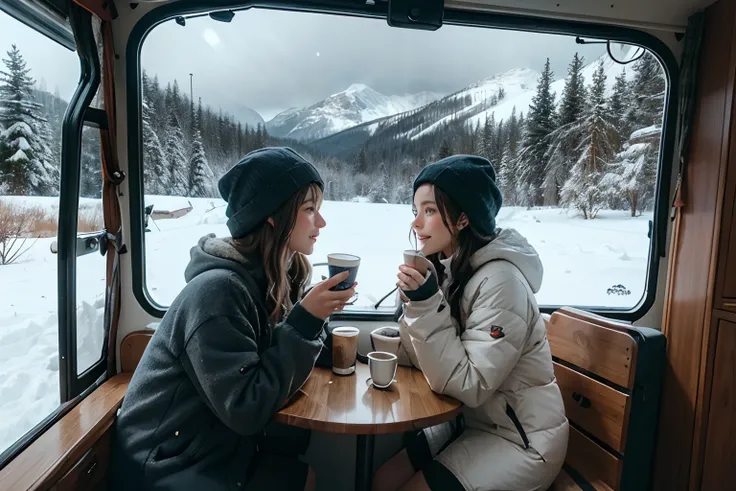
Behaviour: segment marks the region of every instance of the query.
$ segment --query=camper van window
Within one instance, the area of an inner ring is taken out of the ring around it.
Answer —
[[[52,251],[56,238],[59,203],[61,121],[79,78],[79,61],[77,55],[0,11],[0,455],[59,408],[60,402],[58,331],[57,257]]]
[[[164,309],[184,286],[190,248],[205,234],[227,235],[225,204],[217,190],[217,179],[249,152],[265,146],[289,146],[314,163],[325,182],[322,212],[327,222],[309,259],[315,266],[315,280],[328,273],[325,262],[328,253],[343,252],[360,256],[358,299],[349,309],[365,313],[394,288],[403,250],[417,246],[410,237],[412,180],[425,165],[454,154],[478,154],[493,162],[504,201],[497,218],[498,227],[518,229],[538,252],[544,267],[544,280],[537,296],[540,305],[635,311],[647,292],[650,267],[654,258],[650,228],[654,215],[664,115],[670,84],[658,57],[644,47],[614,42],[608,51],[605,43],[577,44],[575,35],[558,35],[446,24],[435,32],[390,28],[384,19],[258,9],[238,12],[229,24],[204,16],[162,22],[143,41],[140,60],[143,206],[152,207],[145,229],[144,283],[149,299]],[[389,295],[378,310],[392,311],[396,296]]]
[[[85,126],[82,131],[82,145],[79,206],[78,211],[78,238],[92,238],[86,242],[78,242],[77,253],[76,285],[77,317],[76,325],[77,331],[77,374],[83,373],[101,359],[105,334],[104,316],[106,283],[106,259],[100,252],[100,241],[94,237],[104,229],[102,202],[102,173],[100,135],[99,129]],[[97,95],[100,100],[102,91]]]

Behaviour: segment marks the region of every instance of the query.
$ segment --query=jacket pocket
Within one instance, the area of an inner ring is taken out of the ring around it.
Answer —
[[[147,463],[163,467],[184,467],[193,461],[203,442],[203,433],[198,433],[191,439],[182,438],[178,435],[163,442],[154,448]]]
[[[515,412],[511,406],[506,402],[506,414],[509,418],[513,424],[520,436],[523,442],[525,449],[529,449],[529,440]]]

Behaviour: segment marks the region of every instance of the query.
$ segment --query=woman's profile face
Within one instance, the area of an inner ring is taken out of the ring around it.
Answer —
[[[306,255],[312,254],[321,228],[325,227],[326,222],[320,213],[322,201],[322,194],[320,190],[313,187],[307,194],[298,211],[294,227],[290,235],[288,247],[291,252],[299,252]]]
[[[435,202],[434,185],[427,183],[421,185],[414,195],[413,210],[415,217],[412,223],[412,228],[417,237],[419,250],[426,256],[442,251],[449,257],[452,253],[453,235],[447,228],[443,222],[437,203]]]

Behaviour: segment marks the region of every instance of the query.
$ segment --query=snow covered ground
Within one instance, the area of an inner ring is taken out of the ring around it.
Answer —
[[[631,219],[626,211],[602,211],[597,219],[586,221],[560,209],[529,210],[511,207],[502,209],[498,219],[499,226],[516,228],[538,249],[545,268],[545,281],[537,297],[540,304],[564,304],[633,307],[643,295],[649,242],[647,237],[649,214]],[[54,237],[35,240],[29,251],[14,264],[0,266],[0,453],[59,405],[56,256],[48,251]],[[320,236],[311,262],[324,262],[329,252],[346,252],[361,255],[362,261],[358,276],[359,306],[370,306],[393,288],[403,249],[410,248],[409,227],[412,216],[410,206],[353,202],[325,202],[322,210],[328,224]],[[189,250],[205,233],[227,236],[224,202],[218,199],[163,197],[146,197],[146,204],[154,203],[156,209],[175,210],[193,204],[193,211],[179,219],[151,221],[146,238],[146,277],[150,294],[159,304],[168,305],[184,285],[183,270],[189,259]],[[102,317],[104,301],[104,258],[95,253],[78,258],[77,285],[78,348],[80,372],[92,365],[100,357],[102,342]],[[43,206],[56,216],[57,198],[30,198],[23,201]],[[607,294],[607,290],[618,283],[631,291],[630,295]],[[94,213],[100,202],[84,200],[85,213]],[[320,267],[314,275],[326,274],[326,267]],[[383,304],[391,307],[393,296]]]

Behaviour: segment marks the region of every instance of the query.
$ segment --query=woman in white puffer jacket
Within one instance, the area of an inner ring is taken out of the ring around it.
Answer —
[[[547,490],[561,469],[567,451],[568,427],[562,397],[554,375],[545,326],[534,296],[541,286],[543,270],[538,254],[525,238],[513,229],[496,229],[495,218],[502,201],[491,163],[482,157],[462,155],[447,158],[425,167],[413,183],[415,220],[411,223],[423,253],[434,265],[424,277],[414,268],[402,264],[398,277],[405,308],[400,321],[403,355],[423,371],[433,391],[459,399],[465,406],[460,420],[406,435],[406,447],[380,468],[374,479],[374,490],[461,490],[474,491]]]

